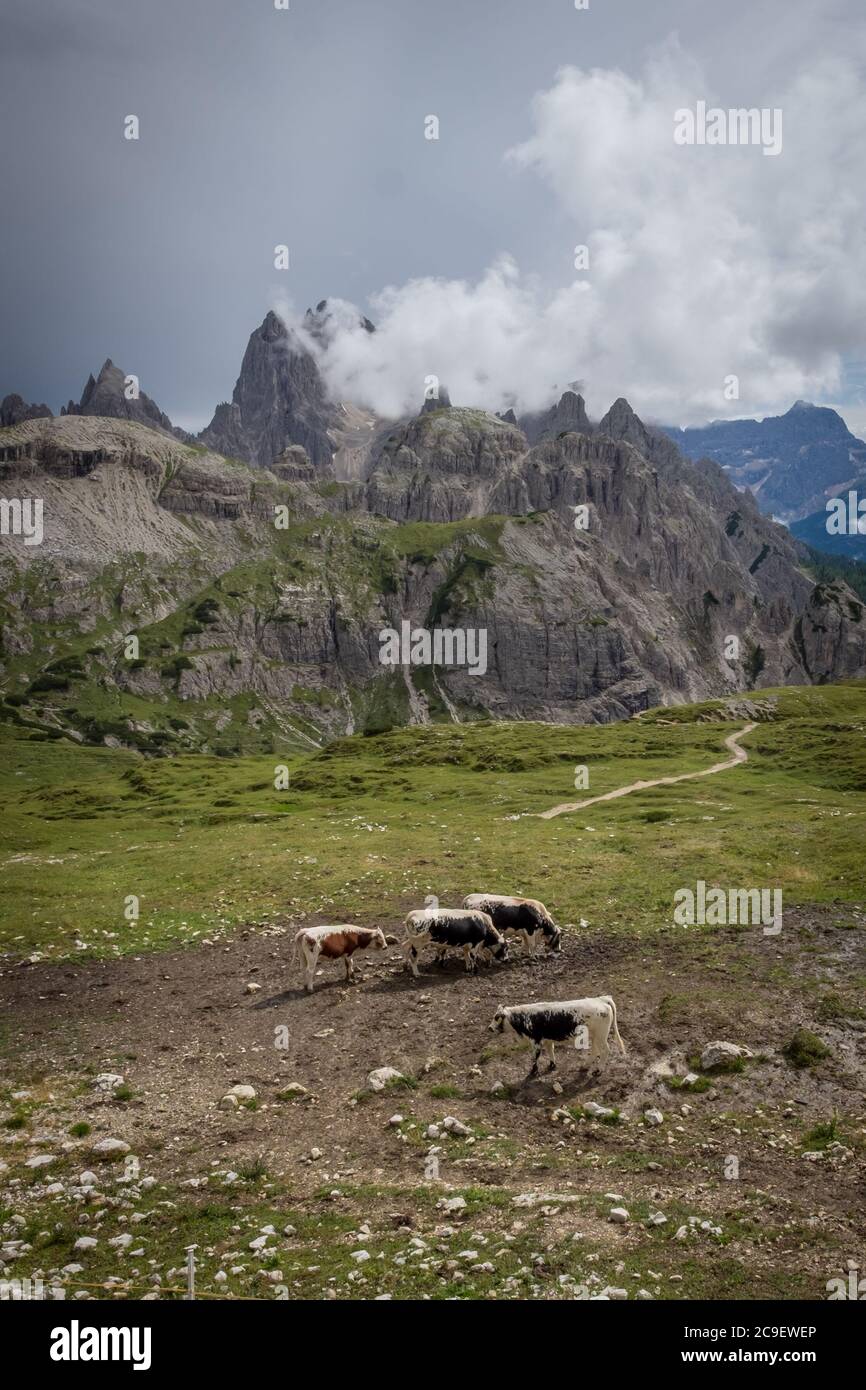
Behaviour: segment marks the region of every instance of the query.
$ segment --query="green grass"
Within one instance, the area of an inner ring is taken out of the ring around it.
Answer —
[[[750,762],[719,776],[651,789],[545,822],[530,814],[631,782],[708,767],[722,757],[722,739],[739,725],[718,720],[718,703],[656,711],[626,723],[593,727],[488,722],[393,729],[374,736],[338,739],[317,753],[222,757],[194,753],[152,759],[125,748],[83,747],[68,740],[33,741],[15,725],[0,726],[0,778],[5,834],[1,947],[17,954],[119,954],[161,949],[227,933],[241,924],[290,919],[301,911],[392,927],[429,892],[452,904],[471,891],[505,889],[541,897],[561,921],[636,937],[671,928],[675,889],[696,883],[781,887],[786,909],[800,902],[854,902],[862,891],[862,851],[866,817],[866,686],[853,684],[779,691],[777,717],[746,736]],[[589,790],[575,792],[574,767],[589,767]],[[273,787],[277,763],[289,766],[289,788]],[[125,915],[130,897],[138,898],[138,919]],[[673,994],[662,1008],[676,1010]]]
[[[783,1054],[791,1065],[797,1069],[803,1069],[814,1066],[831,1055],[831,1049],[816,1035],[808,1029],[800,1028],[794,1034],[788,1043],[783,1049]]]
[[[822,1233],[770,1222],[757,1227],[736,1216],[713,1216],[721,1235],[702,1234],[685,1245],[672,1239],[675,1228],[696,1210],[670,1199],[663,1204],[670,1221],[661,1229],[644,1224],[653,1203],[628,1201],[632,1219],[627,1240],[570,1239],[585,1215],[605,1219],[610,1203],[600,1196],[575,1197],[565,1229],[558,1231],[538,1209],[521,1211],[519,1225],[502,1234],[517,1213],[507,1188],[471,1186],[443,1190],[437,1183],[417,1187],[340,1183],[336,1199],[329,1185],[303,1199],[255,1164],[256,1170],[227,1189],[216,1172],[198,1193],[168,1181],[137,1197],[134,1206],[142,1219],[132,1227],[126,1219],[123,1200],[110,1195],[100,1206],[97,1248],[75,1253],[75,1238],[95,1228],[79,1224],[80,1206],[65,1198],[53,1199],[49,1207],[19,1197],[27,1215],[15,1235],[32,1246],[31,1260],[47,1273],[73,1261],[84,1268],[68,1279],[67,1295],[115,1280],[100,1296],[141,1297],[155,1268],[161,1272],[161,1299],[183,1297],[187,1246],[196,1245],[196,1288],[199,1297],[278,1299],[371,1298],[384,1293],[400,1299],[560,1299],[600,1292],[606,1285],[652,1289],[654,1298],[789,1298],[822,1296],[814,1278],[797,1268],[797,1242],[821,1243]],[[436,1205],[442,1196],[459,1196],[466,1201],[465,1218],[443,1236],[445,1217]],[[275,1229],[261,1255],[250,1252],[249,1243],[268,1224]],[[127,1232],[135,1236],[128,1252],[121,1255],[107,1242]],[[756,1268],[754,1254],[766,1248],[775,1256],[774,1268]],[[400,1212],[407,1215],[412,1231],[398,1229]],[[352,1256],[362,1248],[371,1256],[361,1265]],[[214,1278],[219,1270],[232,1271],[222,1283]],[[12,1209],[0,1207],[0,1221],[8,1220]],[[370,1235],[359,1235],[361,1222],[369,1222]]]

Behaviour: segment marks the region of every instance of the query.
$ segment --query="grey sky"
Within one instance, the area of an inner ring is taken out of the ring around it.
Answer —
[[[231,392],[247,337],[275,301],[288,299],[301,311],[327,294],[367,306],[368,295],[422,276],[477,282],[502,252],[510,255],[543,299],[574,280],[570,249],[593,229],[577,228],[584,192],[554,152],[545,170],[503,156],[533,138],[532,96],[554,89],[558,68],[618,70],[638,82],[649,52],[676,33],[681,51],[699,65],[719,104],[773,106],[789,101],[792,76],[806,74],[798,91],[809,94],[809,66],[830,55],[864,57],[861,0],[764,0],[591,0],[587,13],[564,0],[297,0],[280,13],[270,0],[0,0],[0,173],[3,197],[0,394],[14,390],[58,409],[107,356],[139,376],[143,387],[176,422],[198,427]],[[835,393],[852,425],[866,428],[862,370],[866,352],[844,292],[848,226],[828,229],[836,260],[833,282],[804,289],[787,240],[774,251],[799,303],[790,324],[769,300],[758,328],[772,346],[794,341],[806,372],[811,342],[851,363]],[[665,410],[668,399],[613,342],[597,386],[601,395],[616,382]],[[776,407],[797,375],[782,369],[777,385],[756,373],[747,408]],[[605,308],[624,340],[630,313],[639,333],[641,306],[611,292]],[[862,170],[839,156],[838,197],[862,198]],[[592,375],[592,360],[563,362],[561,380]],[[291,247],[291,271],[275,272],[272,248],[283,241]],[[672,314],[670,334],[706,336],[707,323],[682,323]],[[140,141],[123,140],[123,119],[132,112],[141,119]],[[441,119],[440,141],[424,141],[423,120],[431,112]],[[769,284],[774,268],[765,264],[772,235],[761,244],[759,275]],[[774,198],[791,196],[752,162]],[[821,142],[804,154],[806,175],[822,158]],[[688,340],[665,368],[675,384],[679,352],[689,359]],[[579,349],[594,357],[598,325]],[[817,102],[833,81],[825,76],[814,89]],[[849,268],[862,293],[862,264]],[[822,236],[811,214],[808,237]],[[648,330],[645,354],[657,352]],[[737,333],[754,333],[754,318]]]

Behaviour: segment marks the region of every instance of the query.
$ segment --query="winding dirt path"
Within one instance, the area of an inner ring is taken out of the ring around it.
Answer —
[[[601,795],[578,802],[562,803],[542,813],[537,813],[539,818],[550,819],[563,814],[577,811],[594,804],[619,798],[634,792],[661,785],[670,785],[687,780],[713,775],[748,761],[748,752],[740,746],[739,740],[752,731],[757,725],[753,721],[724,739],[724,746],[733,754],[732,758],[699,771],[644,781],[639,781],[620,787]]]

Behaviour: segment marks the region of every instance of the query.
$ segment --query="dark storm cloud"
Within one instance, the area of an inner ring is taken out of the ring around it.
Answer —
[[[592,0],[589,12],[576,12],[569,0],[292,0],[288,13],[266,0],[3,0],[0,51],[3,309],[0,387],[59,407],[108,356],[140,376],[143,387],[178,421],[201,422],[231,390],[247,336],[274,301],[289,300],[299,311],[327,294],[360,304],[392,286],[376,305],[395,330],[380,341],[400,356],[409,344],[421,363],[430,349],[419,314],[446,325],[453,307],[467,384],[483,377],[500,390],[507,375],[557,380],[586,375],[608,353],[598,386],[661,401],[660,387],[696,401],[694,353],[720,327],[704,304],[691,320],[663,296],[675,289],[653,266],[666,198],[677,201],[691,186],[669,173],[647,184],[651,218],[643,224],[629,207],[629,157],[642,125],[669,93],[648,80],[647,53],[678,30],[682,67],[671,76],[670,93],[697,69],[726,104],[772,105],[795,90],[814,102],[812,147],[803,121],[802,179],[820,181],[826,227],[810,203],[806,228],[798,225],[796,200],[760,243],[760,257],[734,268],[757,312],[729,331],[747,353],[785,349],[784,317],[766,287],[783,286],[794,346],[816,337],[822,385],[832,386],[834,349],[856,350],[851,298],[840,292],[847,257],[853,282],[860,273],[847,237],[862,193],[861,167],[827,125],[828,79],[808,83],[819,57],[862,57],[862,30],[854,0],[817,6],[733,0],[723,7],[686,0]],[[596,329],[580,318],[571,257],[587,211],[609,241],[643,235],[647,276],[616,291],[615,276],[597,284]],[[610,136],[612,206],[604,205],[605,164],[572,157],[560,134],[581,142],[580,103],[558,123],[550,109],[565,93],[556,71],[565,64],[584,76],[598,68],[611,108],[598,114],[597,141]],[[803,385],[800,366],[782,360],[754,383],[758,402]],[[711,208],[731,201],[745,228],[750,211],[727,173],[702,185]],[[633,129],[616,121],[619,81],[635,84]],[[834,270],[823,299],[815,279],[825,235]],[[273,247],[289,244],[292,270],[282,275],[273,268]],[[499,352],[503,314],[511,342],[524,345],[512,362]],[[134,112],[142,122],[139,142],[123,140],[123,118]],[[367,370],[349,343],[339,362],[350,375]],[[440,141],[425,142],[422,121],[431,112],[441,119]],[[753,181],[756,222],[768,226],[762,185]],[[812,259],[804,272],[795,244],[806,235]],[[371,364],[381,374],[397,369],[397,359]],[[482,286],[493,315],[479,316]]]

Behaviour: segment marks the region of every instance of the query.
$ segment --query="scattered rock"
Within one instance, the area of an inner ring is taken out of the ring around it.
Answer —
[[[367,1084],[374,1091],[381,1092],[391,1083],[401,1081],[405,1079],[401,1071],[389,1066],[384,1066],[371,1071],[367,1078]]]
[[[700,1061],[701,1069],[705,1072],[717,1070],[727,1070],[736,1067],[736,1063],[742,1058],[750,1058],[754,1055],[749,1048],[724,1041],[714,1041],[707,1044],[702,1051]]]
[[[292,1082],[280,1089],[279,1098],[284,1100],[289,1099],[298,1098],[309,1095],[308,1089],[298,1082]]]
[[[124,1084],[125,1080],[122,1074],[108,1073],[101,1073],[95,1077],[93,1085],[96,1090],[106,1093],[112,1092]]]
[[[467,1204],[465,1199],[460,1196],[449,1198],[443,1198],[438,1201],[436,1205],[438,1210],[441,1210],[449,1214],[457,1214],[466,1210]]]
[[[244,1102],[252,1100],[256,1098],[256,1092],[252,1086],[244,1084],[239,1084],[232,1087],[227,1094],[232,1095],[240,1102]]]
[[[91,1147],[91,1152],[105,1157],[120,1157],[130,1152],[130,1145],[124,1141],[113,1137],[108,1137],[94,1143]]]

